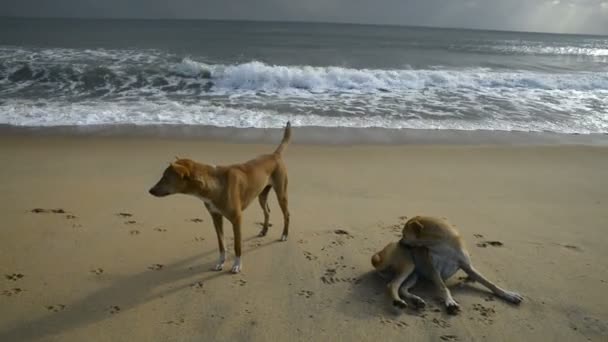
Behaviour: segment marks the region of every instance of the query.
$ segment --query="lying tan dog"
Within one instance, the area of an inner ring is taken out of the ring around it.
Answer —
[[[288,236],[290,219],[288,207],[287,185],[288,181],[286,168],[282,158],[282,153],[289,143],[291,136],[291,126],[288,121],[282,141],[274,153],[260,156],[244,163],[227,166],[217,166],[201,164],[188,159],[179,159],[169,165],[165,170],[161,179],[148,192],[157,197],[162,197],[177,193],[191,195],[203,201],[213,220],[219,246],[220,254],[215,270],[222,270],[226,257],[223,233],[223,216],[232,223],[235,242],[234,248],[236,257],[232,269],[233,274],[241,271],[241,248],[242,240],[241,231],[242,213],[257,196],[264,215],[264,224],[259,236],[265,236],[268,230],[270,210],[267,203],[268,194],[272,188],[275,192],[284,217],[284,226],[281,241],[286,241]]]
[[[392,269],[397,276],[388,284],[389,293],[395,306],[403,308],[407,307],[406,303],[399,295],[411,301],[418,307],[426,305],[422,299],[410,293],[409,289],[414,286],[419,276],[429,279],[439,287],[448,313],[453,314],[459,312],[459,305],[452,297],[444,281],[461,269],[468,275],[471,280],[479,282],[499,297],[512,303],[518,304],[524,299],[520,294],[505,290],[497,286],[482,275],[472,266],[470,258],[463,241],[456,229],[446,221],[432,217],[417,216],[407,221],[404,226],[402,239],[397,243],[392,243],[388,245],[381,251],[373,255],[371,260],[374,267],[379,271]]]

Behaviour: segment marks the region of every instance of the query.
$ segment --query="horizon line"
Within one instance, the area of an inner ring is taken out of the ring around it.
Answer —
[[[291,20],[275,20],[267,19],[263,20],[255,19],[229,19],[207,18],[151,18],[123,17],[81,17],[59,16],[22,16],[0,15],[0,18],[19,19],[39,19],[62,20],[106,20],[127,21],[131,20],[148,21],[201,21],[224,22],[241,22],[264,23],[304,24],[346,25],[359,26],[371,26],[409,28],[416,28],[446,30],[458,30],[481,31],[504,33],[544,34],[551,35],[591,36],[608,37],[608,33],[577,33],[559,32],[537,31],[513,30],[490,28],[462,27],[452,26],[433,26],[427,25],[395,24],[362,23],[341,21],[339,22],[315,21]]]

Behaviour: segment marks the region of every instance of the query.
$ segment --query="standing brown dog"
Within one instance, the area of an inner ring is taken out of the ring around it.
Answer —
[[[268,230],[270,210],[267,203],[267,199],[271,188],[275,191],[284,219],[284,226],[281,241],[286,241],[288,236],[290,217],[288,206],[287,185],[288,181],[286,168],[282,158],[282,153],[287,146],[291,138],[291,126],[288,121],[282,141],[274,153],[260,156],[244,163],[227,166],[216,166],[203,164],[187,159],[178,159],[166,168],[161,179],[148,192],[157,197],[162,197],[177,193],[195,196],[203,201],[212,218],[217,235],[220,254],[215,270],[222,270],[226,256],[223,233],[223,216],[232,223],[235,242],[235,253],[236,257],[232,269],[233,274],[241,271],[241,248],[242,240],[241,231],[242,213],[253,200],[257,197],[264,213],[264,224],[259,236],[265,236]]]

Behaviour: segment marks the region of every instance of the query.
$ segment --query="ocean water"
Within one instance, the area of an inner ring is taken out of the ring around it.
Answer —
[[[31,126],[139,124],[178,124],[229,127],[282,127],[289,118],[295,126],[364,127],[431,129],[545,131],[583,134],[608,132],[608,36],[593,36],[334,24],[200,21],[21,19],[0,18],[0,124]]]

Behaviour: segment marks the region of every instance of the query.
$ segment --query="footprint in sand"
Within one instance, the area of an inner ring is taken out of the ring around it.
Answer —
[[[336,269],[328,268],[325,272],[324,276],[320,277],[323,283],[328,285],[340,283],[351,283],[358,284],[362,281],[361,280],[357,278],[348,278],[350,277],[342,278],[336,277],[337,271]]]
[[[608,326],[605,320],[598,318],[590,316],[585,312],[577,310],[566,313],[570,321],[570,328],[576,331],[584,336],[589,340],[595,340],[594,337],[597,337],[597,341],[604,341],[606,336],[608,336]],[[600,339],[601,336],[604,339]]]
[[[197,242],[201,242],[205,240],[205,238],[201,237],[196,237],[193,239]]]
[[[334,233],[338,235],[344,235],[350,238],[354,237],[347,231],[342,229],[337,229],[333,231],[335,232]]]
[[[457,341],[459,340],[457,336],[455,335],[443,335],[439,337],[443,341]]]
[[[484,241],[476,244],[478,247],[485,248],[489,245],[489,246],[498,247],[502,247],[504,244],[502,242],[498,241]]]
[[[486,297],[485,296],[484,301],[488,302],[492,302],[495,301],[495,297],[492,295],[490,295]]]
[[[303,253],[307,260],[317,260],[318,258],[314,255],[311,253],[307,251],[304,251]]]
[[[487,324],[491,324],[494,322],[493,317],[496,313],[494,307],[487,307],[481,304],[473,304],[473,310],[479,313],[480,316],[479,321],[480,321]]]
[[[434,318],[433,318],[431,322],[438,327],[443,328],[447,328],[451,326],[448,322],[442,319]]]
[[[161,232],[167,232],[167,229],[162,228],[158,227],[154,229],[154,231]]]
[[[336,269],[328,268],[325,272],[325,276],[331,277],[335,276],[337,272]]]
[[[121,310],[122,309],[118,306],[111,306],[109,309],[110,314],[116,314],[120,312]]]
[[[561,246],[570,250],[577,251],[577,252],[581,252],[582,250],[583,249],[579,247],[574,245],[566,244],[561,244]]]
[[[203,220],[199,218],[193,218],[188,221],[190,221],[195,223],[199,223],[203,222]]]
[[[200,281],[193,283],[189,286],[192,288],[197,291],[203,291],[204,285],[203,281]]]
[[[241,279],[239,279],[236,283],[240,286],[244,286],[248,283],[245,280]]]
[[[125,224],[130,225],[137,223],[135,220],[128,220],[130,221],[126,221]]]
[[[97,275],[100,275],[105,272],[104,271],[102,268],[97,268],[92,270],[89,272],[93,273]]]
[[[66,211],[63,209],[47,209],[39,208],[35,208],[30,211],[33,213],[47,213],[62,214],[66,214]]]
[[[298,293],[299,296],[303,296],[307,299],[308,299],[314,295],[314,292],[312,291],[307,290],[303,290]]]
[[[77,217],[76,216],[72,214],[68,214],[65,210],[60,208],[58,209],[51,209],[35,208],[30,211],[30,212],[38,214],[46,214],[50,213],[55,214],[66,214],[65,218],[69,220],[77,219]]]
[[[476,238],[482,238],[485,237],[481,234],[474,234],[473,236]]]
[[[125,218],[131,217],[134,216],[130,213],[124,212],[120,212],[115,215]]]
[[[404,328],[408,327],[408,324],[406,322],[389,319],[382,317],[381,316],[380,321],[381,323],[387,325],[391,325],[395,326],[399,328]]]
[[[357,278],[344,278],[330,277],[322,276],[321,279],[323,283],[328,285],[340,283],[345,283],[358,284],[362,281],[361,280]]]
[[[46,306],[46,308],[48,311],[57,312],[63,311],[66,307],[65,305],[61,304],[58,304],[54,305]]]
[[[11,274],[7,274],[6,273],[5,278],[9,280],[16,281],[24,277],[24,275],[20,273],[13,273]]]
[[[180,326],[186,321],[182,318],[179,318],[181,319],[167,321],[163,322],[164,324]]]
[[[5,290],[2,293],[2,295],[9,297],[20,294],[20,293],[24,291],[20,288],[11,288],[13,289]]]
[[[155,270],[157,271],[163,269],[164,265],[160,264],[154,264],[150,266],[147,268],[151,270]]]
[[[130,230],[129,233],[131,235],[139,235],[140,233],[140,231],[138,230]]]

